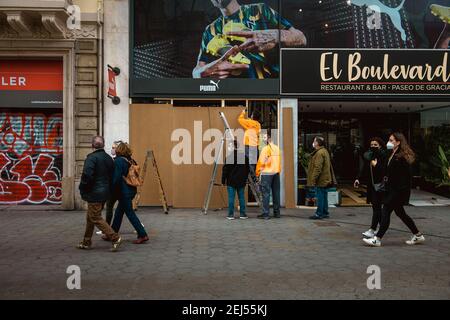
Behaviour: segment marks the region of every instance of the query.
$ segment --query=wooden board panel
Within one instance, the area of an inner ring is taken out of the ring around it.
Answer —
[[[142,167],[147,150],[152,149],[155,155],[164,189],[167,197],[168,204],[173,206],[172,170],[171,159],[171,149],[170,138],[173,125],[173,121],[172,117],[173,109],[171,105],[165,105],[157,104],[153,105],[143,104],[130,105],[130,144],[134,152],[133,156]],[[148,164],[147,172],[141,195],[140,205],[147,206],[161,206],[159,198],[157,180],[154,178],[152,165]]]
[[[295,198],[294,191],[295,184],[294,177],[294,151],[293,122],[293,113],[291,108],[282,109],[283,115],[283,156],[284,160],[283,162],[284,166],[282,169],[284,170],[285,192],[285,208],[296,208]]]
[[[366,203],[366,201],[358,196],[358,195],[349,189],[347,188],[340,188],[340,189],[342,192],[343,193],[353,200],[356,204],[360,204],[365,205]]]
[[[135,104],[130,106],[130,143],[134,151],[134,156],[139,163],[143,164],[145,153],[150,148],[154,150],[169,205],[174,207],[191,208],[202,208],[209,181],[212,175],[213,165],[204,163],[202,155],[199,156],[200,164],[194,164],[194,140],[199,138],[194,135],[204,134],[207,129],[214,128],[218,129],[217,133],[223,134],[224,127],[219,115],[219,111],[225,112],[230,128],[235,129],[240,127],[237,121],[237,117],[243,109],[239,107],[215,108],[175,107],[168,105]],[[171,140],[172,131],[176,129],[185,129],[190,133],[191,157],[191,164],[174,164],[172,160],[172,149],[180,142]],[[145,184],[142,190],[140,205],[145,206],[160,206],[157,185],[149,166]],[[227,195],[225,187],[215,186],[211,198],[210,209],[227,207]],[[202,130],[197,134],[194,130],[195,121],[201,122]],[[217,183],[221,182],[222,166],[219,166],[216,178]],[[208,145],[211,141],[202,141],[202,151]]]
[[[173,167],[174,206],[186,208],[202,208],[208,185],[212,175],[213,165],[204,163],[198,164],[194,164],[194,140],[199,137],[194,137],[194,121],[201,121],[204,134],[207,129],[217,128],[223,135],[224,127],[219,115],[220,110],[224,112],[232,129],[239,128],[237,117],[243,108],[232,107],[222,108],[206,108],[176,107],[174,114],[174,128],[184,128],[191,132],[192,138],[191,144],[192,148],[192,164],[188,164],[178,165]],[[227,195],[225,187],[214,186],[210,203],[210,209],[227,207]],[[219,166],[215,182],[220,183],[221,179],[222,166]],[[203,141],[203,150],[211,142],[209,141]]]

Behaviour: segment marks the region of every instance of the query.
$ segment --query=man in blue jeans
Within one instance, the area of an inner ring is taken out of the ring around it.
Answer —
[[[238,194],[240,210],[240,219],[247,219],[245,199],[245,189],[246,183],[249,173],[249,168],[248,159],[243,152],[239,152],[237,142],[238,141],[234,140],[234,147],[226,158],[226,161],[222,171],[222,184],[227,185],[228,199],[228,212],[227,219],[234,220],[234,206],[236,193]]]
[[[328,204],[328,189],[336,180],[334,176],[329,153],[325,147],[325,138],[318,136],[314,138],[313,145],[314,150],[311,155],[308,168],[307,177],[307,187],[315,187],[317,203],[317,209],[315,215],[311,216],[310,219],[317,220],[329,217]]]
[[[280,218],[280,184],[281,162],[281,152],[278,146],[273,143],[269,132],[263,136],[263,141],[267,144],[262,150],[257,163],[256,172],[257,177],[260,177],[262,193],[262,214],[257,218],[266,220],[270,219],[269,213],[270,199],[271,192],[272,194],[274,218]]]

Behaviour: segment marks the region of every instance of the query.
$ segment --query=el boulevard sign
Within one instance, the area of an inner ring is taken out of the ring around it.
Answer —
[[[446,95],[450,95],[449,50],[414,50],[354,49],[282,49],[281,72],[281,95]]]

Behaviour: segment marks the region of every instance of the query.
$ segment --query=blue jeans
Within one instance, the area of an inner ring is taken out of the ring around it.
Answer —
[[[270,198],[271,191],[272,193],[273,206],[274,216],[280,216],[280,176],[278,173],[273,175],[261,175],[261,186],[263,202],[262,207],[262,214],[265,216],[269,216]]]
[[[316,188],[317,209],[315,214],[319,217],[324,217],[329,216],[328,205],[328,188],[324,187],[316,187]]]
[[[125,213],[128,219],[136,231],[137,231],[138,237],[143,237],[147,236],[147,234],[139,219],[135,213],[133,209],[132,202],[132,198],[127,197],[119,199],[118,205],[115,211],[112,227],[117,233],[121,226],[124,213]]]
[[[235,188],[231,186],[227,186],[228,198],[228,216],[234,216],[234,211],[235,195],[237,191],[239,201],[240,211],[240,215],[242,216],[246,216],[245,192],[245,187],[237,188]]]

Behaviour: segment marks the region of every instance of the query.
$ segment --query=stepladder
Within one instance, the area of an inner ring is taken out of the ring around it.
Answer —
[[[133,209],[137,210],[140,201],[142,189],[145,184],[146,180],[147,170],[148,166],[148,162],[150,161],[154,177],[157,183],[159,199],[162,205],[165,214],[169,214],[169,209],[166,195],[163,186],[159,170],[157,164],[155,156],[153,150],[147,151],[143,166],[141,172],[140,176],[142,184],[138,187],[136,195],[133,202]]]
[[[227,142],[227,149],[233,148],[234,142],[234,137],[231,129],[225,116],[224,112],[219,112],[219,116],[223,122],[225,131],[220,142],[220,145],[214,161],[212,174],[207,191],[207,192],[202,210],[202,214],[207,214],[209,206],[213,188],[216,185],[221,185],[216,183],[215,182],[216,178],[220,159],[221,159],[225,142]],[[262,196],[260,192],[260,188],[257,180],[254,173],[250,172],[248,176],[248,184],[256,200],[259,207],[263,206],[262,205]]]

